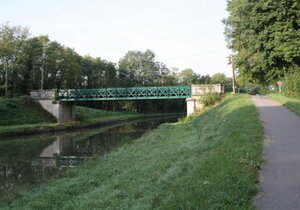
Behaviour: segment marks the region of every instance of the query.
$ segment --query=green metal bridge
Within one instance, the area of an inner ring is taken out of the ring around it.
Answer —
[[[112,88],[90,89],[60,89],[58,92],[58,97],[60,101],[80,101],[103,100],[129,100],[152,99],[172,99],[189,98],[192,94],[192,90],[191,86],[162,86],[158,87],[141,87],[119,88]]]

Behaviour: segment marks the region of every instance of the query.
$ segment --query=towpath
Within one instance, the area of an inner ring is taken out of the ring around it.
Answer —
[[[264,149],[264,153],[265,163],[263,164],[261,178],[260,193],[256,201],[257,208],[263,210],[295,210],[300,209],[300,117],[285,108],[278,103],[266,97],[260,96],[251,96],[260,113],[260,117],[264,124],[265,132],[268,142]]]

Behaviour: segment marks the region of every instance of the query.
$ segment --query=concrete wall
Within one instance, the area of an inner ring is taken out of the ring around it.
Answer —
[[[218,94],[224,93],[224,86],[220,84],[209,84],[207,85],[192,85],[192,97],[186,99],[187,107],[187,116],[188,116],[193,113],[197,110],[201,109],[203,106],[199,101],[201,97],[207,93],[211,92],[214,93],[220,93]]]
[[[52,98],[51,100],[45,99],[46,100],[40,99],[38,100],[34,100],[38,102],[39,102],[42,107],[50,113],[57,119],[59,119],[60,115],[60,104],[58,103],[54,104]]]
[[[42,107],[50,113],[60,122],[64,123],[68,122],[76,120],[75,119],[75,109],[74,102],[63,102],[55,101],[55,98],[56,90],[32,90],[30,93],[30,97],[41,104]]]
[[[218,93],[224,93],[224,86],[220,84],[208,84],[206,85],[192,85],[192,97],[198,96],[202,96],[207,93],[211,92]]]
[[[75,107],[74,102],[60,102],[59,105],[59,121],[62,122],[67,122],[74,121],[75,119]]]

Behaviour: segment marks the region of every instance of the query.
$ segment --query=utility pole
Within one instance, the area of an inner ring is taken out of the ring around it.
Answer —
[[[44,84],[44,68],[45,64],[44,66],[45,60],[45,56],[46,58],[45,53],[45,49],[43,49],[42,60],[41,75],[41,88],[39,89],[43,90]]]
[[[44,78],[43,79],[44,71],[44,64],[42,64],[41,71],[41,88],[39,89],[43,90]]]
[[[237,92],[236,91],[236,89],[235,82],[236,82],[235,79],[235,69],[233,55],[229,56],[231,57],[232,71],[232,85],[233,93]]]
[[[7,96],[8,90],[8,72],[7,65],[6,67],[4,63],[5,73],[5,96]]]

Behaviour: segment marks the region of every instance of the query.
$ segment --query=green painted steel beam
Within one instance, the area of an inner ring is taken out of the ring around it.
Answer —
[[[112,88],[90,89],[62,89],[58,90],[58,96],[60,101],[82,101],[105,100],[134,100],[157,99],[174,99],[187,98],[191,97],[191,86],[160,86],[158,87],[141,87],[119,88]]]

